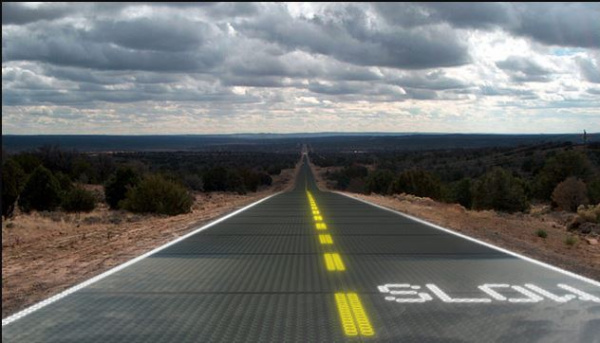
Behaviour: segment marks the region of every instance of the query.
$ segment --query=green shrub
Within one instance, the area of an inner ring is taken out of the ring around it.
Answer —
[[[182,181],[188,189],[190,189],[196,191],[201,191],[204,189],[203,186],[203,181],[201,177],[199,175],[189,173],[191,174],[186,174],[182,177]]]
[[[536,236],[540,237],[541,238],[547,238],[548,235],[546,231],[541,229],[540,229],[536,231]]]
[[[366,187],[368,192],[372,193],[383,194],[387,194],[389,190],[390,186],[393,181],[394,175],[392,171],[388,170],[376,170],[369,174],[366,180]]]
[[[74,187],[69,191],[67,192],[63,198],[61,205],[64,211],[69,212],[90,212],[95,209],[96,204],[96,200],[94,194],[80,187]]]
[[[49,170],[42,166],[38,166],[28,179],[20,196],[18,204],[20,209],[24,212],[30,212],[31,210],[46,211],[50,211],[55,209],[60,205],[61,191],[60,185],[58,181]]]
[[[587,188],[584,182],[573,177],[570,177],[557,185],[552,194],[552,200],[558,208],[566,211],[575,212],[580,205],[588,205]]]
[[[105,200],[112,209],[118,209],[120,201],[125,199],[128,189],[136,186],[140,181],[140,177],[138,173],[131,168],[123,167],[118,169],[114,175],[110,177],[105,186]]]
[[[242,175],[236,170],[228,170],[225,175],[226,175],[225,191],[229,191],[236,192],[239,194],[246,194],[247,192],[245,181]]]
[[[358,193],[366,193],[366,184],[364,178],[352,178],[349,183],[347,188],[345,189],[349,192]]]
[[[34,172],[36,168],[37,168],[43,163],[38,157],[31,153],[21,153],[11,158],[16,161],[26,174],[30,174]]]
[[[192,196],[187,192],[186,188],[181,185],[166,179],[160,175],[150,175],[145,178],[136,186],[128,190],[125,198],[119,206],[132,212],[141,213],[151,213],[171,215],[175,215],[190,212],[194,200]]]
[[[457,203],[463,206],[468,209],[472,207],[472,190],[473,184],[471,178],[464,178],[459,181],[451,184],[448,198],[450,202]]]
[[[228,175],[227,170],[222,167],[215,167],[206,171],[203,175],[203,183],[204,191],[208,192],[217,191],[225,191],[227,187]]]
[[[72,182],[70,178],[67,174],[60,172],[55,172],[54,175],[58,182],[60,186],[62,194],[65,194],[72,190],[73,186]]]
[[[390,187],[393,194],[402,193],[411,194],[422,197],[429,197],[433,199],[440,199],[442,195],[442,186],[441,182],[434,174],[421,170],[408,170],[400,174],[393,182]]]
[[[546,200],[550,200],[553,191],[558,184],[567,178],[571,176],[587,181],[592,173],[592,166],[587,157],[584,153],[576,151],[564,151],[553,157],[549,158],[536,178],[535,191],[536,195],[541,199]]]
[[[14,212],[14,207],[25,182],[25,173],[17,162],[9,158],[2,166],[2,216],[6,218],[10,217]]]
[[[263,185],[269,186],[272,185],[273,180],[271,176],[267,173],[262,173],[259,175],[260,179],[260,184]]]
[[[588,197],[591,204],[600,204],[600,178],[596,178],[596,179],[588,183]]]
[[[473,189],[473,208],[478,210],[487,209],[491,209],[509,212],[526,211],[529,207],[529,205],[521,180],[513,176],[508,172],[502,168],[496,167],[482,176],[480,179],[475,182]]]
[[[576,237],[571,235],[570,235],[566,237],[564,243],[569,246],[574,246],[577,242],[578,241]]]
[[[267,173],[270,175],[279,175],[281,172],[281,166],[277,165],[270,165],[267,169]]]

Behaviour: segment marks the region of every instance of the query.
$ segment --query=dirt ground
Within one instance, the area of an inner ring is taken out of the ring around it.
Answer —
[[[393,196],[369,195],[345,192],[345,194],[411,215],[509,250],[550,264],[596,280],[600,280],[600,244],[593,245],[588,243],[588,239],[593,238],[600,241],[599,237],[587,235],[576,235],[567,231],[566,225],[574,215],[550,210],[548,206],[534,206],[528,214],[521,213],[511,214],[492,211],[475,211],[467,210],[460,205],[436,202],[431,199],[402,194]],[[321,177],[326,169],[312,166],[316,176],[318,185],[322,190],[332,187]],[[573,245],[566,244],[564,240],[573,235],[577,242]],[[547,234],[546,238],[537,237],[537,230],[544,230]]]
[[[274,176],[272,186],[255,193],[240,195],[232,193],[195,194],[196,199],[191,213],[170,217],[134,214],[121,211],[109,210],[105,204],[101,204],[93,212],[79,215],[58,212],[23,214],[2,222],[2,314],[3,318],[24,308],[140,255],[185,234],[202,225],[266,196],[286,189],[292,186],[298,168],[281,171],[281,175]]]

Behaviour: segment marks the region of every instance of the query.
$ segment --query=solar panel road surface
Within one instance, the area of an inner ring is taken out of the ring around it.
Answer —
[[[51,300],[3,320],[2,338],[4,342],[211,342],[261,341],[282,342],[384,341],[419,342],[600,342],[600,287],[597,282],[536,263],[412,219],[335,193],[318,191],[305,156],[294,190],[271,197],[188,237],[126,265]]]

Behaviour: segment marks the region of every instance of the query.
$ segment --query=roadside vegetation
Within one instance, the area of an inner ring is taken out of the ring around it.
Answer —
[[[35,150],[12,154],[2,151],[2,214],[5,219],[14,216],[17,208],[21,214],[35,211],[61,211],[77,213],[93,211],[97,204],[104,202],[113,210],[124,210],[136,213],[151,213],[163,215],[175,215],[190,212],[194,200],[193,193],[230,192],[244,194],[255,192],[272,184],[272,176],[280,174],[282,169],[293,168],[299,156],[291,153],[243,151],[153,152],[105,153],[81,153],[74,150],[63,150],[56,146],[44,146]],[[99,196],[88,189],[99,186],[104,190]]]
[[[597,216],[588,213],[600,210],[600,144],[594,143],[586,146],[555,142],[515,147],[505,147],[417,151],[363,150],[359,152],[348,149],[346,153],[312,149],[310,157],[314,164],[325,169],[324,177],[332,188],[344,191],[367,194],[392,195],[407,194],[447,203],[455,203],[471,210],[492,210],[509,213],[528,213],[533,206],[549,205],[551,210],[577,214],[568,226],[570,230],[600,233],[600,223]]]

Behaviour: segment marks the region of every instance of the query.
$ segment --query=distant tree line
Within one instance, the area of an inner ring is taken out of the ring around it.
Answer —
[[[172,215],[189,212],[194,201],[193,191],[211,192],[219,191],[240,193],[255,192],[261,187],[271,186],[272,176],[280,174],[282,169],[293,167],[298,158],[297,154],[266,153],[254,152],[154,152],[107,154],[88,154],[70,150],[63,150],[56,146],[44,146],[36,150],[10,155],[4,151],[2,155],[2,215],[6,218],[11,216],[17,206],[22,212],[63,210],[67,212],[88,212],[93,210],[99,201],[104,201],[113,209],[121,209],[134,212]],[[97,195],[85,188],[87,184],[104,186],[104,199],[98,199]]]
[[[505,148],[461,149],[410,152],[404,151],[397,152],[327,153],[316,151],[311,154],[311,162],[321,166],[342,166],[338,171],[327,173],[326,177],[334,182],[337,189],[363,193],[394,194],[405,193],[451,203],[458,203],[467,208],[480,210],[491,209],[508,212],[527,211],[531,202],[550,202],[553,207],[573,212],[581,205],[600,203],[600,150],[588,147],[574,146],[569,143],[546,144]]]

